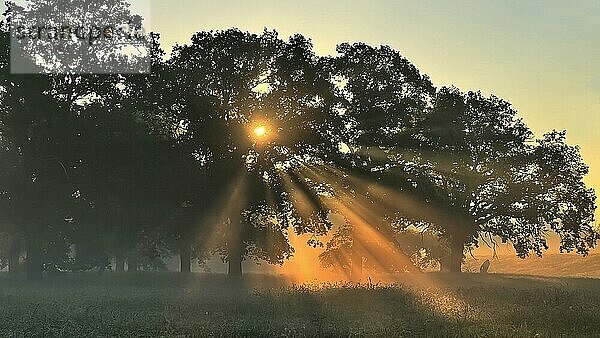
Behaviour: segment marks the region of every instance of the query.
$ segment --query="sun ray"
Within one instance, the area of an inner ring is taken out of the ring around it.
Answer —
[[[210,229],[206,236],[202,241],[207,248],[211,248],[215,245],[223,240],[224,231],[223,222],[244,204],[245,196],[245,176],[241,170],[231,181],[228,187],[224,188],[227,191],[224,195],[222,202],[217,202],[216,205],[215,211],[211,211],[199,218],[199,222],[204,227]]]

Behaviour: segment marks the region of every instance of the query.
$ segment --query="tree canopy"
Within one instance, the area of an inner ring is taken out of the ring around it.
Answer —
[[[165,56],[156,33],[147,34],[152,70],[150,74],[11,74],[9,58],[9,31],[3,25],[0,49],[0,235],[5,237],[2,262],[13,258],[24,240],[30,277],[39,278],[44,270],[69,270],[106,269],[114,258],[116,270],[147,268],[160,268],[162,258],[179,253],[182,271],[189,272],[192,257],[203,261],[216,252],[228,263],[231,276],[241,276],[243,259],[256,259],[279,265],[294,254],[289,235],[309,235],[308,245],[323,246],[322,239],[333,227],[332,214],[342,215],[346,223],[339,224],[322,257],[323,263],[349,270],[361,269],[364,261],[392,272],[416,270],[431,259],[440,260],[443,268],[459,272],[465,249],[486,241],[511,242],[518,256],[541,255],[548,247],[546,237],[551,231],[561,237],[561,250],[587,254],[598,238],[594,229],[595,193],[582,181],[588,170],[577,147],[566,144],[566,132],[551,131],[537,139],[508,101],[478,92],[465,93],[454,87],[438,88],[410,62],[391,47],[373,47],[363,43],[339,45],[335,57],[316,56],[311,41],[298,33],[283,41],[274,30],[255,34],[234,29],[195,33],[188,44],[174,46],[171,56]],[[418,232],[427,233],[428,244],[418,244]]]

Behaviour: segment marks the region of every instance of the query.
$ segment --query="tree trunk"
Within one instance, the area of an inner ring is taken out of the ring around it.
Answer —
[[[243,236],[241,218],[241,210],[234,212],[234,216],[230,218],[228,249],[228,277],[234,279],[242,277],[243,244]]]
[[[138,270],[138,262],[137,257],[133,256],[130,256],[127,261],[127,266],[128,264],[127,271],[128,272],[137,272]]]
[[[18,272],[19,266],[19,256],[18,254],[16,255],[11,252],[9,257],[8,258],[8,269],[10,274],[14,274]]]
[[[189,245],[183,244],[182,244],[179,251],[180,255],[180,272],[186,274],[192,273],[191,272],[191,249]]]
[[[453,236],[450,242],[450,253],[449,266],[448,268],[450,272],[458,273],[462,272],[462,265],[464,257],[464,248],[466,240],[462,238],[465,236]]]
[[[351,255],[351,280],[354,282],[359,282],[362,278],[362,255],[359,249],[353,245]]]
[[[19,266],[19,258],[21,251],[21,238],[15,234],[11,238],[8,255],[8,263],[9,273],[13,274],[18,272]]]
[[[100,258],[98,270],[98,274],[102,275],[105,271],[109,262],[108,256],[104,254],[103,253]]]
[[[450,270],[449,257],[442,257],[440,260],[440,271],[443,272],[450,272]]]
[[[115,258],[115,271],[118,272],[124,272],[125,270],[125,259],[123,255],[121,254],[117,254]]]
[[[241,278],[242,276],[242,259],[241,255],[237,254],[234,254],[230,253],[228,269],[228,276],[231,278]]]
[[[42,253],[41,246],[39,242],[35,240],[27,239],[27,262],[26,266],[27,270],[27,279],[30,280],[38,281],[42,279]]]
[[[229,278],[242,278],[242,242],[240,237],[238,233],[238,235],[232,235],[228,244],[228,274]]]

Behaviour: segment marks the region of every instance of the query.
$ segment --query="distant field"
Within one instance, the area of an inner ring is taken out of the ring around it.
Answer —
[[[531,257],[524,260],[518,258],[514,255],[502,255],[495,259],[490,255],[476,255],[477,261],[468,256],[465,266],[466,270],[475,271],[479,272],[479,267],[486,259],[490,259],[491,263],[489,271],[493,273],[551,276],[593,277],[600,278],[600,254],[591,254],[586,257],[573,254],[545,254],[543,258]]]
[[[600,280],[592,279],[525,277],[506,275],[489,275],[467,274],[456,276],[436,273],[400,276],[397,284],[391,286],[338,284],[298,286],[284,286],[283,281],[274,277],[252,275],[240,284],[229,284],[224,276],[195,274],[185,279],[174,273],[142,273],[134,275],[108,273],[101,277],[94,274],[51,276],[43,283],[27,283],[0,273],[0,336],[92,336],[96,337],[119,336],[173,337],[178,336],[258,336],[267,337],[290,336],[487,336],[566,336],[600,335]]]

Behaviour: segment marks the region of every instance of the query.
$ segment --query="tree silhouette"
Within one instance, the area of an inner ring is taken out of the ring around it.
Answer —
[[[448,240],[450,249],[449,270],[460,271],[465,244],[476,244],[480,236],[498,236],[504,241],[511,241],[521,258],[531,252],[540,255],[546,247],[545,233],[551,229],[559,233],[563,241],[562,249],[569,251],[575,249],[584,254],[595,243],[596,235],[592,228],[595,194],[580,181],[587,171],[576,148],[564,145],[564,139],[551,132],[544,140],[532,142],[532,134],[508,103],[495,97],[486,98],[478,93],[463,94],[452,88],[442,88],[436,93],[427,78],[397,53],[386,47],[377,49],[361,44],[340,46],[335,73],[341,89],[339,94],[344,100],[344,116],[351,127],[347,137],[351,157],[339,166],[345,168],[340,176],[351,175],[346,186],[355,191],[357,186],[364,186],[359,194],[382,209],[379,216],[371,218],[373,224],[389,228],[395,218],[419,224],[435,225],[439,233]],[[563,168],[543,163],[549,142],[546,138],[553,139],[555,158],[562,158]],[[546,177],[554,177],[552,183],[572,193],[548,194],[552,188]],[[562,209],[550,206],[563,205]]]
[[[363,268],[382,273],[413,272],[419,270],[431,269],[437,265],[442,257],[447,254],[444,249],[439,237],[430,231],[417,231],[400,227],[396,232],[387,234],[393,245],[387,246],[365,238],[355,232],[350,223],[346,222],[339,227],[326,244],[326,250],[319,256],[321,265],[327,268],[341,268],[351,280],[361,281],[363,273]],[[407,255],[410,260],[398,260],[393,257]]]
[[[264,32],[261,36],[233,30],[220,32],[203,32],[195,34],[190,45],[176,46],[170,62],[177,77],[173,86],[180,94],[179,101],[173,105],[176,120],[183,128],[180,138],[194,153],[198,160],[206,163],[207,186],[200,193],[214,202],[207,209],[220,208],[227,228],[221,231],[220,251],[229,263],[229,271],[232,276],[241,275],[241,262],[244,256],[251,256],[279,264],[294,251],[287,243],[285,234],[290,227],[299,233],[312,233],[316,236],[323,234],[328,228],[327,213],[314,194],[314,189],[293,171],[306,163],[322,160],[337,147],[328,113],[332,86],[309,41],[301,36],[294,36],[286,43],[279,39],[275,32]],[[293,190],[298,191],[308,205],[307,212],[299,213],[296,206],[301,203],[294,195]],[[265,135],[254,135],[255,128],[262,128]],[[223,224],[217,216],[216,223]]]
[[[83,204],[78,218],[80,226],[78,236],[80,240],[103,238],[103,254],[114,256],[116,261],[116,270],[123,271],[126,258],[129,271],[135,271],[145,260],[148,265],[165,254],[166,239],[161,238],[160,230],[179,206],[170,191],[175,177],[172,168],[180,168],[182,164],[172,157],[172,140],[167,124],[159,120],[156,108],[160,96],[156,95],[157,86],[164,66],[161,57],[163,53],[158,43],[158,35],[152,33],[149,37],[152,42],[152,64],[155,72],[151,74],[71,75],[61,85],[60,90],[68,94],[78,118],[79,151],[81,158],[80,182]]]
[[[15,75],[8,72],[8,34],[5,30],[2,35],[2,80],[3,96],[0,129],[2,148],[0,152],[1,162],[1,184],[3,210],[10,223],[17,227],[24,236],[27,254],[27,267],[28,277],[32,279],[41,279],[43,259],[43,251],[48,251],[54,245],[65,242],[65,234],[70,223],[69,207],[78,191],[70,178],[77,161],[72,147],[76,136],[72,129],[69,109],[54,99],[49,92],[52,85],[52,77],[45,75]]]
[[[575,249],[585,255],[595,241],[596,234],[592,227],[595,197],[593,190],[586,187],[582,180],[587,171],[577,148],[566,145],[563,133],[553,132],[545,135],[543,139],[534,141],[531,133],[522,121],[516,118],[516,112],[509,103],[493,96],[486,98],[479,93],[462,94],[455,89],[442,88],[438,93],[435,105],[430,114],[423,122],[424,149],[431,148],[421,156],[430,168],[421,174],[422,181],[430,181],[429,185],[459,216],[460,222],[449,222],[440,229],[450,240],[451,254],[450,271],[460,271],[464,247],[468,243],[476,244],[477,236],[500,237],[503,242],[511,241],[519,257],[526,257],[530,252],[540,255],[547,247],[545,236],[548,231],[553,230],[562,238],[561,250],[570,251]]]
[[[165,58],[156,34],[147,34],[145,42],[153,72],[148,74],[10,74],[9,31],[3,24],[0,39],[0,233],[8,239],[1,242],[0,261],[14,271],[24,243],[29,278],[38,279],[45,270],[104,270],[113,256],[120,272],[126,260],[131,271],[162,266],[161,259],[173,251],[179,253],[182,272],[190,272],[193,258],[203,259],[215,252],[228,262],[230,276],[242,275],[242,260],[250,258],[280,264],[295,253],[288,239],[290,232],[312,235],[309,245],[322,245],[319,238],[331,229],[330,215],[339,213],[345,221],[328,244],[322,260],[325,265],[338,264],[353,276],[359,275],[364,263],[394,272],[410,270],[439,258],[445,270],[460,272],[465,248],[486,240],[511,242],[520,258],[547,250],[546,234],[552,231],[561,237],[561,250],[587,254],[598,238],[592,227],[595,195],[582,181],[588,170],[577,148],[567,144],[565,132],[551,131],[537,140],[508,101],[476,92],[464,93],[453,87],[435,88],[429,79],[399,53],[388,47],[372,47],[363,43],[339,45],[336,57],[317,57],[309,40],[299,34],[282,41],[274,30],[252,35],[235,29],[194,34],[189,45],[176,45],[170,58]],[[12,4],[7,14],[9,20],[27,20],[27,10],[51,16],[68,3],[62,1],[56,9],[46,0],[26,9]],[[114,14],[115,20],[142,20],[132,15],[123,0],[98,7],[98,14]],[[23,51],[51,56],[55,49],[43,50],[36,44],[24,46]],[[74,63],[84,73],[87,59],[73,51]],[[429,244],[419,243],[417,231],[425,231]],[[111,61],[126,61],[116,54]]]
[[[139,122],[141,117],[140,108],[130,109],[133,98],[125,94],[127,87],[115,88],[124,83],[124,75],[17,75],[9,73],[8,50],[8,31],[6,34],[2,51],[6,61],[3,70],[6,95],[3,101],[5,113],[2,117],[5,166],[2,188],[4,200],[11,224],[16,224],[26,238],[28,257],[28,274],[35,279],[41,277],[41,248],[45,251],[46,269],[85,269],[94,266],[104,267],[107,263],[107,251],[123,252],[123,245],[135,245],[133,239],[140,233],[140,229],[160,219],[155,212],[163,209],[164,204],[156,198],[156,183],[160,182],[153,166],[161,154],[161,139],[150,134]],[[41,55],[47,64],[37,64],[37,71],[96,72],[102,64],[109,66],[111,61],[129,69],[143,60],[120,55],[114,48],[115,39],[107,45],[84,46],[89,53],[82,53],[79,43],[67,39],[59,43],[51,40],[23,45],[21,58],[26,61],[34,55]],[[40,1],[22,7],[10,3],[5,16],[11,24],[31,25],[42,22],[55,24],[58,17],[70,23],[78,22],[82,12],[91,9],[83,3],[77,6]],[[121,22],[139,22],[141,18],[132,16],[125,1],[115,1],[92,10],[94,18],[85,17],[91,21],[109,17],[115,25]],[[46,62],[57,54],[63,56],[61,67],[46,69],[57,65]],[[117,54],[104,53],[103,58],[90,63],[86,56],[103,54],[97,51],[113,52]],[[70,244],[75,246],[75,258],[68,254]],[[36,212],[42,214],[35,220],[30,219]],[[126,190],[128,186],[138,188],[135,192]],[[31,189],[23,185],[28,178]],[[151,207],[149,196],[155,196]],[[26,212],[29,207],[35,212]],[[29,60],[33,66],[37,61]],[[44,202],[48,210],[44,211]]]
[[[417,141],[412,137],[417,123],[429,106],[435,90],[428,77],[419,73],[418,69],[399,53],[386,46],[377,48],[361,43],[354,44],[341,44],[337,49],[339,55],[331,61],[332,72],[332,80],[337,86],[336,95],[339,100],[337,112],[343,120],[346,127],[343,131],[342,138],[347,154],[336,159],[336,166],[339,172],[328,170],[322,175],[341,182],[335,194],[339,196],[346,195],[345,208],[355,209],[363,206],[359,215],[349,222],[364,222],[378,233],[390,240],[389,244],[393,244],[392,236],[398,232],[393,227],[391,216],[407,207],[382,200],[377,194],[370,192],[369,181],[378,182],[381,178],[377,172],[389,162],[390,150],[414,147]],[[395,179],[396,188],[402,190],[401,185],[412,186],[407,177]],[[373,244],[361,244],[359,238],[354,238],[354,248],[371,246]],[[355,229],[351,236],[356,237],[357,229],[365,225],[350,223],[349,227]],[[376,202],[377,211],[364,210],[364,206]],[[410,261],[403,259],[395,264],[403,267],[411,266]],[[357,266],[361,261],[359,252],[354,254]]]

